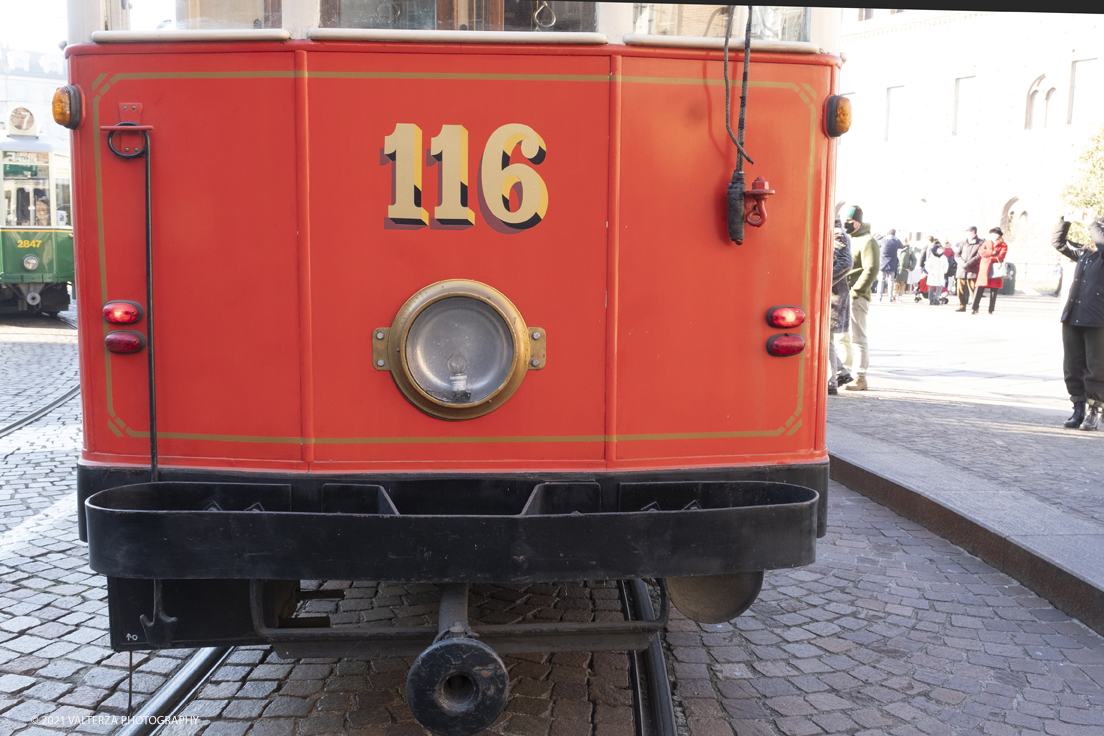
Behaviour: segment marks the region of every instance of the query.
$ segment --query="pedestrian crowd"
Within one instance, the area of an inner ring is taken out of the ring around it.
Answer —
[[[995,311],[997,297],[1010,273],[1007,261],[1009,248],[999,227],[992,227],[983,241],[974,226],[968,227],[962,240],[955,245],[930,235],[920,248],[911,246],[907,236],[900,240],[893,228],[875,236],[860,206],[852,205],[843,207],[835,223],[830,304],[829,378],[828,393],[835,396],[841,386],[848,391],[868,390],[869,347],[867,321],[872,300],[898,302],[911,294],[917,303],[926,295],[930,306],[946,305],[957,296],[957,312],[978,315],[987,293],[989,315]],[[1077,263],[1068,298],[1061,315],[1065,382],[1074,410],[1064,427],[1097,430],[1104,415],[1104,258],[1098,249],[1104,248],[1104,217],[1094,221],[1084,213],[1070,213],[1060,219],[1051,243],[1059,253]],[[1091,242],[1083,245],[1067,239],[1073,221],[1087,228]]]

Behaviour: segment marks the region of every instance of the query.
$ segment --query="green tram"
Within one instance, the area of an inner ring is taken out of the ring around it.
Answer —
[[[0,187],[3,199],[0,215],[0,313],[43,312],[52,316],[67,309],[70,303],[68,284],[74,281],[74,256],[72,218],[70,162],[68,149],[58,151],[56,146],[31,136],[0,137]]]

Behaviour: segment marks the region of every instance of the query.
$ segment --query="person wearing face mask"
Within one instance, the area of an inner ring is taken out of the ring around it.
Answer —
[[[870,225],[863,222],[863,213],[860,206],[845,206],[840,213],[845,230],[851,239],[853,266],[849,279],[851,304],[850,333],[842,337],[840,343],[844,350],[844,369],[838,379],[839,385],[846,384],[845,391],[859,391],[868,389],[866,377],[869,361],[867,321],[871,300],[871,288],[878,277],[880,262],[880,250],[877,242],[871,234]],[[854,383],[850,374],[854,368]]]
[[[946,274],[948,270],[948,260],[944,254],[944,249],[938,240],[933,240],[926,261],[929,305],[940,305],[943,286],[946,280]]]
[[[1061,313],[1065,383],[1074,407],[1073,415],[1064,423],[1064,427],[1091,431],[1099,428],[1104,407],[1104,258],[1100,251],[1104,244],[1104,217],[1087,225],[1092,243],[1081,245],[1067,239],[1067,233],[1073,221],[1085,224],[1088,219],[1084,214],[1077,216],[1071,214],[1061,218],[1052,237],[1052,245],[1060,253],[1077,262],[1067,301]]]
[[[957,265],[955,273],[959,306],[955,312],[966,312],[969,305],[975,294],[980,259],[976,257],[983,242],[977,235],[977,228],[972,226],[966,229],[965,239],[956,246],[955,251]]]
[[[831,372],[828,383],[828,395],[838,395],[838,380],[840,376],[840,362],[836,348],[836,335],[847,335],[850,329],[850,289],[848,280],[853,262],[850,239],[844,231],[842,222],[837,217],[835,221],[831,294],[830,299],[830,319],[829,360]]]
[[[981,301],[987,288],[990,296],[988,314],[994,314],[996,297],[1003,285],[1003,276],[992,275],[990,268],[998,263],[1003,264],[1007,257],[1008,246],[1003,239],[1003,233],[1000,228],[994,227],[989,231],[990,239],[983,243],[973,261],[977,264],[978,270],[975,293],[973,301],[972,314],[978,314]]]

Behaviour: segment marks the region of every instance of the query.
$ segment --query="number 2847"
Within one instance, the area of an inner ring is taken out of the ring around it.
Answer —
[[[519,147],[523,158],[535,167],[545,159],[546,147],[542,138],[528,125],[513,123],[498,127],[487,140],[480,163],[479,178],[486,214],[512,229],[523,230],[537,226],[545,216],[548,204],[548,192],[544,181],[534,169],[523,163],[510,163],[511,155]],[[387,219],[396,225],[423,226],[428,224],[428,211],[422,206],[423,134],[416,124],[398,123],[392,133],[385,137],[383,152],[393,170],[393,201],[387,208]],[[431,165],[440,166],[440,204],[433,208],[433,220],[441,225],[465,226],[474,224],[474,212],[468,205],[468,132],[462,125],[443,125],[439,133],[430,140]],[[515,195],[516,203],[511,210],[511,194]]]

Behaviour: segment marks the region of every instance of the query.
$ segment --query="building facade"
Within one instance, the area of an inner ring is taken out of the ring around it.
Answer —
[[[1061,189],[1077,177],[1078,159],[1088,140],[1104,126],[1100,84],[1104,76],[1104,15],[1074,14],[843,9],[841,92],[852,98],[855,122],[851,132],[840,139],[836,200],[861,205],[876,232],[892,228],[917,235],[934,234],[957,242],[966,226],[975,225],[983,236],[992,226],[1002,226],[1011,245],[1009,259],[1040,273],[1060,261],[1049,245],[1049,234],[1063,209]]]
[[[67,83],[65,61],[61,52],[43,53],[0,46],[0,138],[9,137],[13,112],[17,123],[33,126],[34,132],[40,139],[53,145],[67,147],[69,140],[68,131],[52,121],[51,101],[56,88]],[[33,123],[27,123],[26,113],[20,110],[29,111],[33,118]]]

